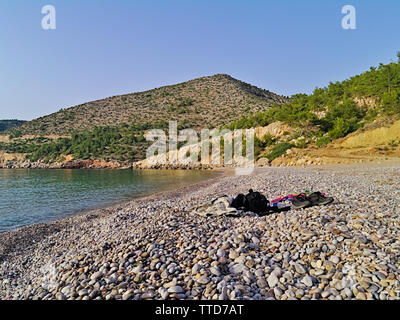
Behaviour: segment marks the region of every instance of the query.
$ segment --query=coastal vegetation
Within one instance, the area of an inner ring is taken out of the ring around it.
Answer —
[[[216,128],[238,119],[239,115],[247,115],[266,110],[276,103],[280,104],[288,101],[288,99],[267,90],[261,89],[233,78],[225,74],[217,74],[212,76],[204,77],[173,85],[158,88],[147,91],[115,96],[82,104],[69,108],[62,108],[57,112],[28,122],[18,128],[21,134],[48,135],[71,134],[76,131],[91,131],[96,127],[119,126],[124,123],[128,124],[143,125],[150,124],[152,128],[161,121],[176,120],[188,127],[198,130],[204,128]]]
[[[398,119],[400,115],[400,53],[398,53],[398,61],[387,64],[380,64],[377,68],[373,67],[368,71],[341,82],[331,82],[326,88],[316,88],[312,94],[296,94],[292,96],[290,102],[282,105],[276,105],[264,112],[258,112],[252,115],[245,116],[225,126],[231,130],[266,126],[277,121],[287,123],[296,128],[296,136],[284,137],[276,141],[276,149],[266,157],[273,159],[278,155],[290,148],[289,142],[300,136],[304,137],[301,144],[314,143],[319,147],[324,146],[336,139],[344,137],[381,117],[389,117],[393,119]],[[310,131],[310,127],[316,129]]]

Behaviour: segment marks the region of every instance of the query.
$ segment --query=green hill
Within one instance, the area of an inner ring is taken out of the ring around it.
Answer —
[[[285,122],[298,129],[293,135],[276,140],[274,144],[264,142],[265,146],[275,145],[275,149],[267,156],[271,160],[282,154],[289,148],[296,146],[304,147],[312,143],[321,147],[336,139],[344,137],[349,134],[366,126],[371,129],[371,123],[378,119],[378,123],[390,124],[400,118],[400,52],[397,61],[387,64],[381,64],[377,67],[372,67],[368,71],[341,82],[330,83],[326,88],[316,88],[311,95],[297,94],[291,97],[290,102],[282,105],[277,105],[264,112],[258,112],[249,116],[244,116],[240,119],[227,125],[229,129],[242,128],[248,128],[267,125],[276,121]],[[260,141],[261,147],[264,141]]]
[[[235,79],[226,74],[219,74],[212,76],[199,78],[186,82],[142,92],[108,98],[87,103],[67,109],[30,121],[10,132],[12,136],[17,137],[25,135],[37,135],[42,137],[26,139],[16,139],[11,143],[0,143],[0,149],[12,153],[26,153],[32,161],[42,160],[52,162],[56,160],[60,160],[62,155],[71,155],[76,159],[94,159],[128,161],[143,159],[148,145],[143,136],[144,131],[151,128],[167,129],[169,120],[177,120],[179,128],[191,128],[198,129],[219,127],[239,118],[244,114],[250,114],[267,110],[273,105],[288,102],[286,98]],[[69,134],[70,138],[62,137],[55,142],[42,136]]]
[[[90,102],[53,113],[26,123],[19,129],[22,134],[63,134],[70,133],[76,130],[91,130],[96,126],[117,126],[123,123],[130,124],[134,123],[139,126],[151,126],[167,120],[178,120],[180,125],[197,129],[207,127],[218,127],[236,119],[242,115],[267,110],[272,104],[287,102],[288,99],[268,91],[256,87],[235,79],[225,74],[219,74],[212,76],[204,77],[178,84],[159,88],[147,91],[117,96]]]

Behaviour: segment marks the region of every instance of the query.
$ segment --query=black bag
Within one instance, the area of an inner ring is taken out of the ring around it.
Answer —
[[[254,192],[251,188],[248,193],[245,197],[245,209],[252,212],[257,213],[265,212],[269,210],[270,206],[269,207],[269,202],[266,197],[259,192]]]
[[[232,201],[231,205],[230,206],[235,208],[238,209],[245,208],[245,206],[246,198],[244,194],[238,194]]]

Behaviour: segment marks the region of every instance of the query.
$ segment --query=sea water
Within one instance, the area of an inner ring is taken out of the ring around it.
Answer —
[[[137,197],[182,186],[188,184],[199,182],[217,175],[217,173],[210,171],[171,170],[145,170],[141,171],[129,170],[62,169],[0,169],[0,232],[14,229],[23,226],[51,221],[75,214],[81,211],[114,204]]]

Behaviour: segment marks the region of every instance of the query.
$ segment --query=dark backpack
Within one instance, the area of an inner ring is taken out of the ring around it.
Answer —
[[[248,193],[245,197],[245,209],[249,211],[251,211],[255,213],[259,213],[268,211],[269,207],[269,202],[266,197],[259,192],[254,192],[251,188]]]
[[[238,209],[243,208],[245,207],[246,199],[245,195],[243,194],[238,194],[232,201],[231,205],[230,206],[235,208]]]

